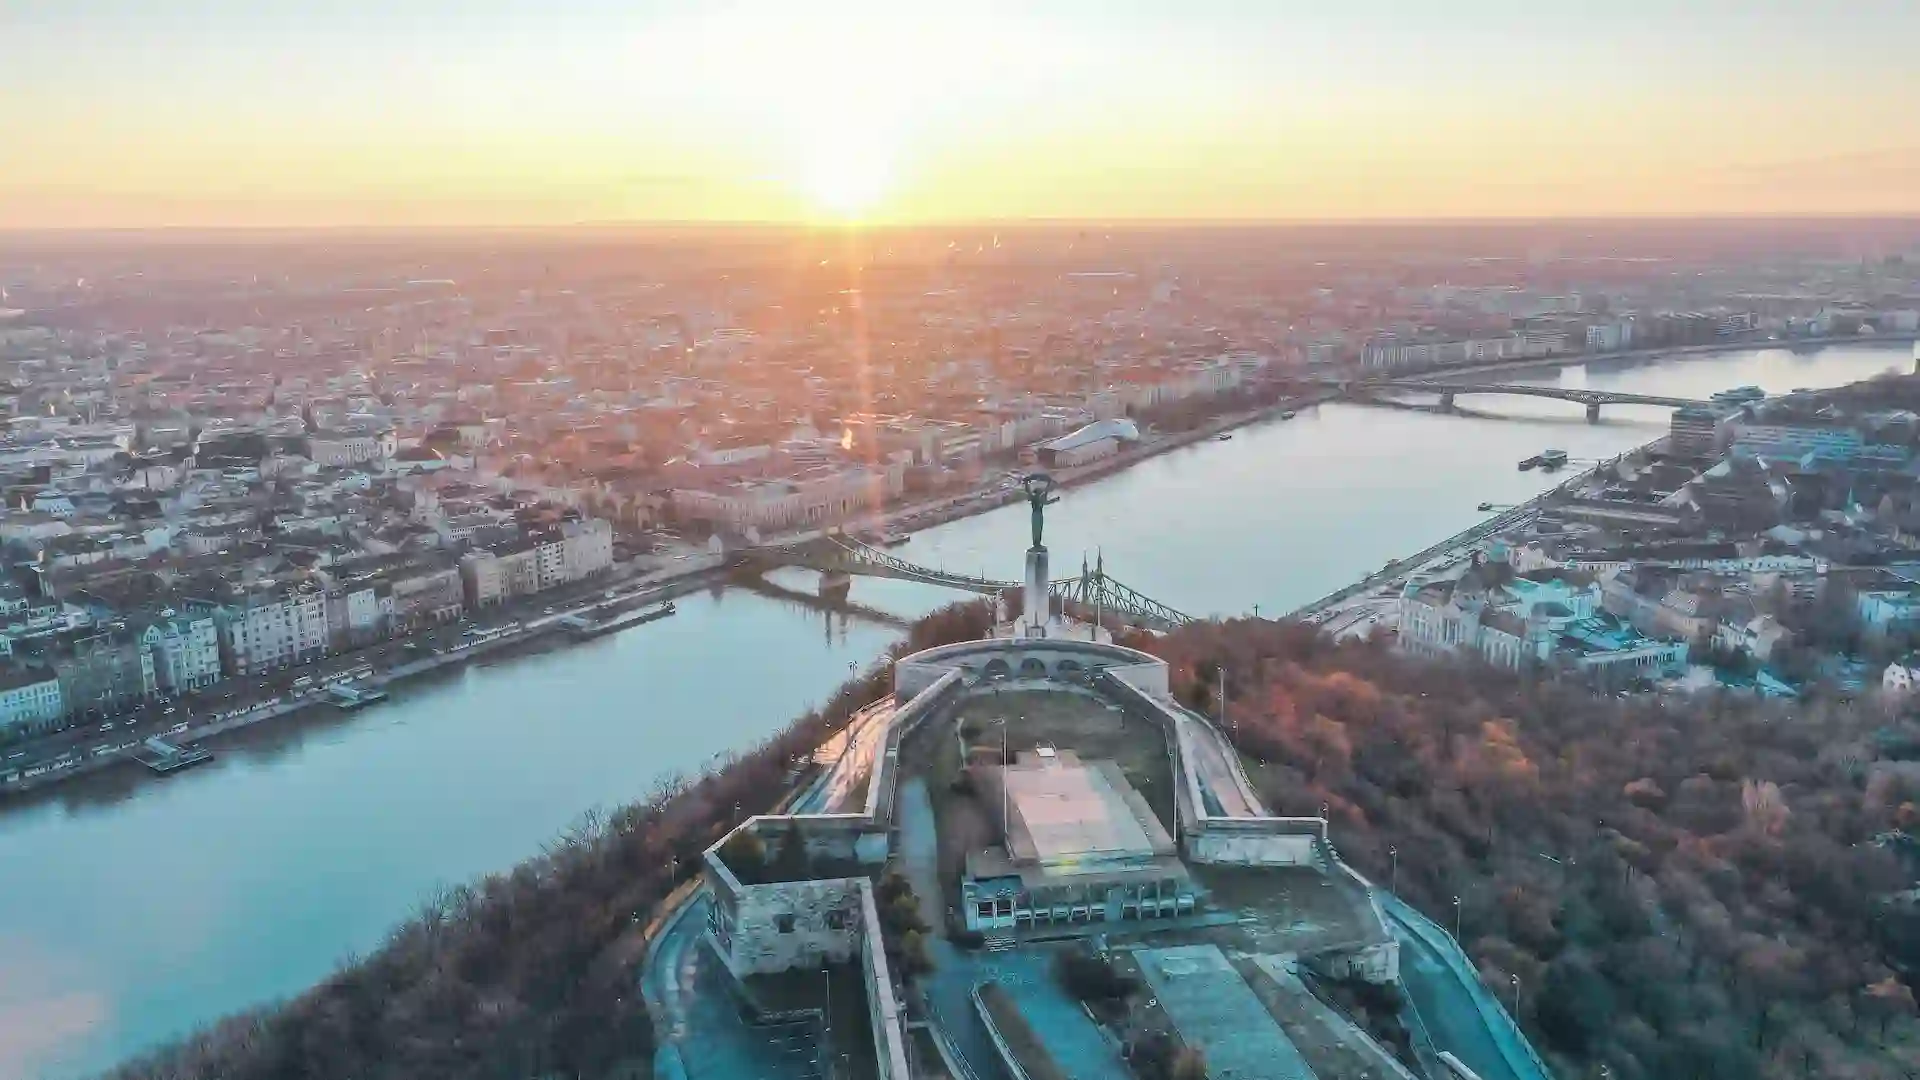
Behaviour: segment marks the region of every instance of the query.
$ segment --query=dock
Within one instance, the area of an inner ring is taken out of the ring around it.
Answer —
[[[560,620],[575,640],[586,640],[664,618],[676,613],[676,606],[670,601],[654,608],[639,610],[598,620],[588,618],[582,615],[570,615]]]
[[[340,683],[329,687],[327,693],[329,701],[337,707],[346,710],[353,710],[386,699],[388,695],[383,690],[357,687],[349,683]]]
[[[166,774],[206,762],[214,756],[212,751],[198,747],[180,748],[157,737],[146,739],[142,748],[134,754],[135,758],[156,773]]]

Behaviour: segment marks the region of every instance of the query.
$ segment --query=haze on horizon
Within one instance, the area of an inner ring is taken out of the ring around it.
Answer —
[[[1717,0],[1624,0],[1602,7],[1565,0],[1385,0],[932,2],[656,3],[639,0],[171,0],[0,0],[0,228],[373,225],[545,225],[592,221],[920,222],[1047,219],[1258,220],[1740,214],[1920,214],[1920,87],[1906,49],[1920,34],[1920,7],[1909,0],[1856,0],[1836,9]]]

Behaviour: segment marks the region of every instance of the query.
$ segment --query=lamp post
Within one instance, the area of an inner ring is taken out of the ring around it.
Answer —
[[[1226,671],[1223,664],[1218,670],[1218,686],[1217,697],[1219,717],[1222,722],[1227,722],[1227,701],[1225,687]],[[1230,742],[1237,744],[1237,714],[1229,724]]]
[[[1011,859],[1011,852],[1007,842],[1009,798],[1006,773],[1008,761],[1008,734],[1007,730],[1008,718],[1002,714],[995,721],[1000,728],[1002,769],[998,777],[999,786],[1001,791],[1001,808],[1002,812],[1000,827],[1002,831],[1003,847]]]
[[[1513,1014],[1514,1020],[1517,1026],[1521,1010],[1520,1006],[1521,1000],[1522,982],[1518,974],[1511,974],[1510,979],[1514,995]]]
[[[1390,845],[1389,850],[1391,870],[1390,871],[1390,892],[1397,895],[1397,846]]]
[[[1461,925],[1462,900],[1460,896],[1456,895],[1453,898],[1453,904],[1456,914],[1454,932],[1454,938],[1457,945],[1460,941]]]

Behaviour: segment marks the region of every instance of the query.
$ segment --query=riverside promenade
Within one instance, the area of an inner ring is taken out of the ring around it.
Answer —
[[[1628,456],[1655,451],[1665,440],[1664,436],[1625,453],[1599,462],[1570,476],[1566,480],[1524,502],[1433,544],[1409,556],[1392,561],[1373,573],[1288,613],[1289,618],[1308,619],[1331,611],[1352,600],[1425,566],[1443,556],[1456,556],[1470,546],[1530,522],[1549,504]]]
[[[311,685],[295,690],[265,693],[251,701],[223,703],[224,707],[195,706],[191,713],[184,703],[179,714],[130,719],[105,733],[78,728],[7,749],[8,758],[0,763],[0,796],[21,794],[97,772],[136,757],[150,737],[163,737],[172,745],[182,747],[317,706],[332,708],[328,688],[338,680],[315,676]],[[707,585],[725,572],[724,559],[716,556],[619,582],[612,601],[595,592],[590,599],[522,620],[469,641],[433,639],[420,643],[422,655],[403,660],[405,641],[382,642],[378,655],[394,662],[350,681],[358,688],[378,689],[517,649],[544,643],[553,631],[564,629],[566,617],[610,603],[643,604],[671,599]],[[355,656],[335,656],[280,674],[284,679],[307,671],[316,674],[355,666]],[[592,582],[592,589],[607,590],[609,581]]]

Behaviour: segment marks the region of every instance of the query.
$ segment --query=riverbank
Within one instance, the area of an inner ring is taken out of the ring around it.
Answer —
[[[1113,455],[1081,466],[1049,472],[1058,488],[1082,487],[1106,478],[1138,464],[1248,426],[1338,399],[1339,390],[1330,389],[1222,415],[1191,429],[1159,435]],[[984,491],[974,490],[895,509],[877,516],[867,527],[912,533],[982,514],[1023,501],[1026,497],[1018,487]],[[822,531],[812,530],[769,541],[767,547],[790,544],[816,538]]]
[[[88,776],[120,764],[134,762],[149,737],[160,737],[176,747],[191,746],[212,738],[314,708],[337,708],[328,697],[328,685],[321,684],[275,696],[248,706],[229,707],[197,722],[189,718],[179,730],[170,729],[93,750],[74,748],[41,763],[0,772],[0,808],[10,796],[24,795],[62,782]],[[352,681],[356,687],[382,690],[479,660],[546,643],[568,615],[609,602],[599,599],[528,620],[517,629],[467,643],[460,643]],[[672,599],[724,579],[725,565],[712,557],[690,567],[660,571],[622,584],[616,602],[640,605]],[[341,663],[336,656],[310,665],[313,669]]]
[[[1542,507],[1630,455],[1655,452],[1667,439],[1662,436],[1625,453],[1596,463],[1521,504],[1516,505],[1492,518],[1464,529],[1410,556],[1390,562],[1380,570],[1288,613],[1288,619],[1310,619],[1325,615],[1350,600],[1375,589],[1444,556],[1456,556],[1489,537],[1522,525],[1537,516]]]
[[[1468,375],[1550,369],[1590,364],[1655,362],[1667,359],[1700,358],[1775,348],[1792,350],[1815,349],[1849,345],[1888,345],[1920,341],[1920,333],[1903,333],[1796,339],[1785,341],[1746,341],[1592,354],[1587,353],[1422,371],[1407,377],[1413,380],[1442,380]],[[1225,414],[1190,430],[1163,435],[1085,466],[1050,472],[1059,488],[1089,485],[1146,461],[1226,433],[1340,399],[1343,395],[1334,388],[1251,409]],[[912,533],[982,514],[1022,501],[1026,496],[1016,487],[989,491],[975,490],[925,501],[876,515],[866,526],[874,529]],[[791,544],[817,538],[823,530],[810,530],[768,540],[767,546]]]
[[[81,1080],[224,1014],[297,994],[336,971],[341,955],[369,955],[436,889],[501,871],[542,850],[590,809],[626,806],[664,774],[698,777],[830,698],[853,662],[868,664],[902,635],[859,619],[831,619],[739,589],[706,587],[678,600],[679,614],[648,630],[575,645],[562,635],[411,681],[381,705],[351,713],[309,712],[214,738],[215,762],[161,781],[135,765],[33,794],[0,812],[0,865],[30,868],[0,891],[0,922],[15,950],[0,958],[22,1002],[97,1001],[97,1022],[40,1034],[41,1080]],[[1593,426],[1546,402],[1530,423],[1518,398],[1511,417],[1498,424],[1337,404],[1304,411],[1293,421],[1255,425],[1228,442],[1201,442],[1077,490],[1048,512],[1047,538],[1062,563],[1104,547],[1107,570],[1193,614],[1288,611],[1493,515],[1474,506],[1520,504],[1569,473],[1516,472],[1512,462],[1552,444],[1585,461],[1611,458],[1665,431],[1664,411],[1626,409]],[[1686,397],[1749,383],[1775,390],[1854,382],[1905,359],[1906,349],[1692,360],[1592,377],[1603,388]],[[895,553],[925,564],[1015,577],[1029,522],[1022,506],[932,530]],[[852,596],[908,617],[953,599],[953,593],[909,582],[856,577]],[[810,578],[776,579],[811,592]]]
[[[301,692],[276,695],[249,707],[231,707],[181,730],[166,728],[90,749],[75,745],[54,756],[0,764],[0,808],[7,798],[96,773],[134,759],[148,737],[163,737],[175,746],[186,746],[315,707],[330,707],[323,685]],[[1338,391],[1327,390],[1217,417],[1192,429],[1159,436],[1107,458],[1052,474],[1061,488],[1089,485],[1146,461],[1238,429],[1337,398]],[[572,608],[531,620],[515,631],[392,666],[356,683],[376,689],[546,641],[561,619],[577,609]],[[1017,487],[984,492],[974,491],[901,508],[880,517],[872,527],[913,533],[995,510],[1025,498]],[[654,589],[643,596],[629,592],[620,599],[641,603],[668,600],[721,579],[726,567],[719,557],[706,557],[687,567],[666,569],[622,584],[622,589]],[[762,594],[820,609],[820,599],[766,582]],[[898,629],[908,624],[906,619],[856,604],[847,613]],[[769,542],[784,545],[820,535],[815,530]],[[71,739],[70,731],[49,738]]]
[[[1413,381],[1447,380],[1467,375],[1546,369],[1585,365],[1700,357],[1769,349],[1800,350],[1850,345],[1891,345],[1920,341],[1920,332],[1895,332],[1886,334],[1856,335],[1774,340],[1753,340],[1686,346],[1674,346],[1606,353],[1572,353],[1564,355],[1426,370],[1404,376]]]

